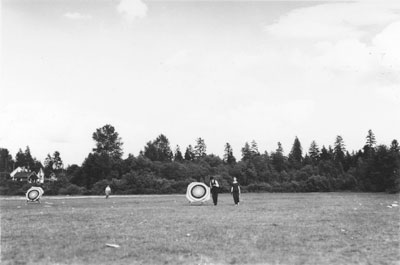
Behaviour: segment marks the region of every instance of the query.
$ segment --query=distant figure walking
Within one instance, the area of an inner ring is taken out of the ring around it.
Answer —
[[[210,185],[212,197],[214,205],[215,207],[217,204],[218,200],[218,196],[219,186],[218,182],[214,177],[210,177]]]
[[[108,197],[109,197],[111,193],[111,189],[109,185],[107,185],[107,187],[105,189],[106,199],[108,199]]]
[[[238,206],[239,204],[240,199],[239,201],[240,194],[241,192],[239,182],[238,184],[237,180],[235,176],[233,179],[232,187],[231,188],[231,192],[233,196],[233,201],[234,199],[235,206]]]

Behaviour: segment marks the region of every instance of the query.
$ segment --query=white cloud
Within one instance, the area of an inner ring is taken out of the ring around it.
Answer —
[[[343,39],[364,37],[368,36],[370,28],[367,27],[373,27],[394,21],[400,17],[399,11],[400,5],[394,3],[386,5],[379,3],[369,3],[351,3],[323,4],[311,7],[297,9],[282,17],[275,23],[266,27],[266,31],[273,36],[280,38],[292,38],[316,41],[330,40],[331,41]]]
[[[90,19],[93,17],[90,15],[86,14],[82,14],[78,12],[69,12],[65,14],[64,13],[64,17],[69,18],[67,19],[78,20],[83,20]]]
[[[135,19],[138,18],[142,18],[146,17],[148,9],[147,5],[142,1],[140,0],[121,0],[117,7],[117,11],[121,14],[122,14],[125,19],[129,22],[131,22]]]
[[[349,72],[353,74],[356,72],[366,73],[374,69],[376,65],[376,54],[372,54],[372,48],[369,47],[364,43],[356,39],[346,39],[335,42],[337,43],[317,43],[316,45],[317,49],[322,53],[316,57],[314,62],[320,67],[331,70],[336,71]]]
[[[400,20],[389,25],[380,33],[373,39],[373,43],[376,47],[380,54],[381,55],[382,63],[389,68],[393,68],[393,70],[400,71],[400,51],[399,46],[400,48]]]
[[[266,27],[266,31],[273,44],[278,47],[278,56],[282,58],[281,62],[288,70],[293,66],[291,73],[300,73],[298,84],[306,84],[315,90],[318,86],[328,91],[340,90],[348,95],[363,97],[359,93],[363,88],[367,88],[371,92],[378,90],[382,87],[390,87],[390,89],[382,90],[385,97],[381,95],[380,99],[388,100],[393,94],[392,85],[399,85],[400,55],[398,47],[400,47],[400,4],[392,2],[383,5],[376,2],[359,3],[326,3],[314,6],[294,10],[283,16],[275,23]]]

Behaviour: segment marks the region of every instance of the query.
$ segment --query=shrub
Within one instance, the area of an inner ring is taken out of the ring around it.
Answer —
[[[272,192],[284,192],[282,185],[282,183],[278,182],[277,183],[276,181],[272,183]]]
[[[342,185],[338,185],[338,188],[341,190],[355,190],[357,186],[357,182],[356,178],[352,175],[348,173],[345,173],[345,174],[341,176],[340,183]]]
[[[245,187],[244,188],[245,191],[252,192],[271,192],[272,190],[272,188],[270,184],[266,183],[252,183]]]
[[[94,183],[94,184],[91,190],[91,193],[97,195],[103,195],[105,192],[105,187],[106,189],[107,185],[109,185],[112,183],[108,180],[104,179]],[[110,186],[112,191],[113,194],[114,192],[114,187]]]
[[[188,180],[177,181],[173,181],[171,184],[172,193],[186,194],[187,186],[192,182],[196,180],[190,179],[186,179]]]
[[[84,188],[78,186],[74,184],[71,184],[64,188],[60,188],[59,190],[59,194],[62,195],[82,195],[84,192]]]
[[[313,192],[321,192],[332,191],[332,188],[330,184],[329,179],[324,176],[316,175],[312,175],[306,182],[306,191]]]
[[[25,194],[27,190],[26,189],[24,193],[23,191],[21,194],[22,188],[26,183],[27,182],[19,182],[8,179],[3,181],[0,188],[0,195],[23,195]]]

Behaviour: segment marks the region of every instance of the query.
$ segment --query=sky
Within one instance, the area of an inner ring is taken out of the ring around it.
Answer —
[[[1,12],[0,147],[7,148],[14,157],[18,150],[29,146],[33,156],[43,162],[47,155],[59,151],[65,165],[81,164],[94,147],[93,132],[107,124],[113,125],[123,141],[124,158],[130,153],[137,156],[146,144],[161,134],[166,135],[173,151],[178,144],[183,152],[189,144],[194,146],[199,136],[206,141],[207,153],[223,156],[225,143],[230,143],[237,159],[241,159],[241,149],[247,142],[256,141],[260,152],[276,150],[278,141],[282,143],[285,154],[289,153],[296,136],[300,140],[304,155],[313,140],[321,147],[333,145],[337,135],[341,135],[349,152],[363,148],[369,128],[374,132],[378,144],[390,145],[393,139],[400,140],[400,22],[400,3],[393,1],[183,1],[112,0],[108,1],[80,0],[2,0]]]

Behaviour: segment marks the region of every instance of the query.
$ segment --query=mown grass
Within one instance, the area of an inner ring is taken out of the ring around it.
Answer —
[[[189,205],[184,195],[156,196],[114,197],[106,200],[102,197],[74,198],[44,197],[41,204],[27,204],[21,199],[2,198],[0,202],[1,216],[1,264],[8,264],[400,264],[399,241],[400,222],[399,207],[387,208],[395,201],[399,201],[399,195],[363,193],[319,193],[297,194],[242,194],[243,203],[238,207],[234,207],[230,194],[220,194],[219,205],[215,207],[209,202],[201,206]],[[107,243],[118,244],[120,248],[106,247]]]

